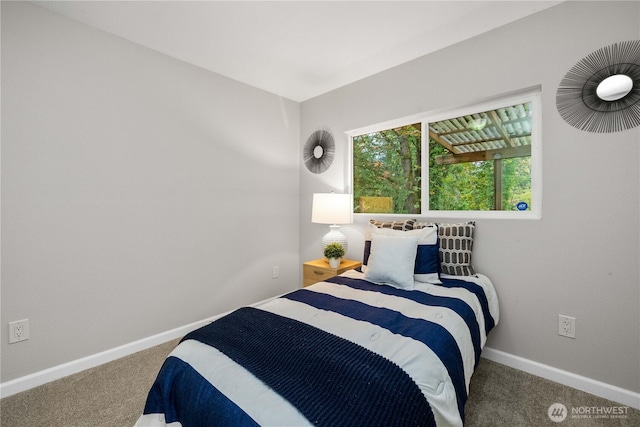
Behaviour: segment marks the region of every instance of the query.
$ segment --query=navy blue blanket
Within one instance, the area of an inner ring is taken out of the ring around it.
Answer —
[[[164,420],[168,423],[179,422],[186,427],[259,427],[258,423],[254,420],[232,401],[211,384],[189,364],[176,357],[169,356],[165,361],[148,395],[143,414],[164,414]]]
[[[356,344],[301,322],[258,309],[246,307],[238,310],[214,322],[187,335],[184,340],[193,339],[215,347],[277,392],[295,406],[312,424],[324,426],[435,426],[434,417],[428,402],[418,387],[404,371],[392,362]],[[223,413],[240,424],[235,408],[226,406]],[[147,407],[145,413],[158,412],[159,408]],[[189,424],[178,415],[174,417],[185,425]],[[242,424],[250,425],[253,419],[243,419]],[[162,385],[154,386],[161,393]]]

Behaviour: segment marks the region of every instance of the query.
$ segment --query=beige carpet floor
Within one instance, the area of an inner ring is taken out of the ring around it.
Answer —
[[[178,341],[173,341],[0,400],[0,426],[8,427],[124,427],[133,425],[141,413],[149,389],[165,357]],[[627,408],[625,418],[571,418],[572,407],[584,412],[584,408],[601,408],[620,407],[621,405],[525,373],[488,360],[482,359],[472,379],[469,398],[466,407],[467,427],[511,427],[566,426],[584,427],[601,426],[640,426],[640,411]],[[552,422],[548,415],[548,408],[555,403],[562,403],[570,415],[560,423]]]

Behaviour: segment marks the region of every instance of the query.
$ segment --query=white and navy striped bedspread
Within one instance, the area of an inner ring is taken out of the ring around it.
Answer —
[[[360,271],[350,271],[341,275],[291,293],[253,308],[241,309],[189,334],[167,358],[149,394],[144,411],[135,426],[223,426],[394,425],[462,426],[470,380],[489,332],[499,321],[498,299],[492,283],[486,276],[466,277],[443,276],[441,285],[416,282],[414,290],[404,290],[368,282]]]

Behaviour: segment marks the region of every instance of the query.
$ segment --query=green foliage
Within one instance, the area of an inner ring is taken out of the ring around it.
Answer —
[[[438,165],[434,159],[439,156],[451,153],[435,141],[430,141],[429,170],[429,201],[431,210],[472,210],[485,211],[495,209],[494,180],[494,162],[493,160],[446,165]],[[519,157],[502,160],[502,196],[503,210],[517,210],[517,204],[523,201],[531,206],[531,190],[530,157]]]
[[[330,243],[325,247],[324,252],[325,257],[330,258],[341,258],[345,255],[345,251],[343,246],[339,243]]]
[[[361,197],[390,197],[393,202],[392,214],[421,214],[421,133],[419,124],[398,128],[381,131],[353,138],[354,174],[354,204],[356,212],[371,213],[382,212],[375,209],[375,204],[360,204]],[[531,207],[531,157],[522,157],[503,159],[499,163],[492,160],[444,165],[436,164],[436,157],[451,154],[448,150],[431,139],[429,143],[429,210],[468,210],[485,211],[495,209],[494,180],[494,164],[502,164],[502,198],[503,210],[516,210],[518,202],[525,202]]]
[[[416,124],[355,137],[353,141],[354,165],[354,206],[358,206],[358,212],[374,213],[366,207],[359,206],[360,197],[391,197],[393,201],[393,213],[420,213],[421,199],[421,139],[420,124]]]
[[[503,210],[517,210],[517,204],[520,202],[526,202],[529,207],[531,207],[531,157],[520,157],[516,158],[506,159],[502,160],[503,166]]]
[[[437,156],[452,154],[434,141],[430,141],[429,170],[429,201],[431,210],[488,210],[494,207],[493,182],[493,161],[461,163],[448,165],[438,165],[435,160]]]

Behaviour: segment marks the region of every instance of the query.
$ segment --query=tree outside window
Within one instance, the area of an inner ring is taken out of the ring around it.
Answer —
[[[416,124],[353,137],[354,190],[354,205],[358,213],[378,213],[419,214],[421,210],[421,157],[422,153],[421,124]]]

